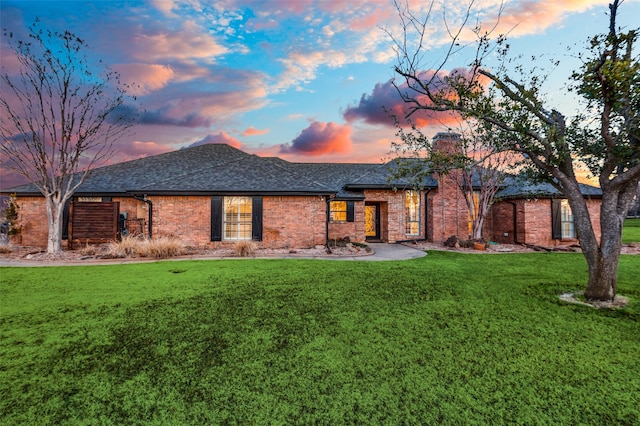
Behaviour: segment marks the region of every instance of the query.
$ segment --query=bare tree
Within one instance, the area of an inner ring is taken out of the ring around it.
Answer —
[[[583,65],[568,78],[571,90],[584,101],[583,113],[569,121],[561,112],[549,107],[540,89],[547,77],[537,69],[514,65],[505,36],[491,40],[491,31],[483,32],[479,26],[473,29],[477,37],[475,55],[466,72],[442,72],[451,57],[449,52],[440,60],[441,67],[426,80],[420,66],[426,54],[423,42],[413,46],[407,42],[416,31],[418,39],[424,35],[426,21],[420,20],[406,8],[397,7],[405,34],[400,38],[394,38],[399,60],[394,70],[403,80],[398,92],[413,110],[458,111],[463,118],[472,118],[481,122],[494,137],[492,143],[499,149],[519,155],[521,165],[529,176],[552,183],[569,201],[582,251],[588,264],[589,276],[585,297],[596,300],[613,300],[617,290],[617,271],[622,242],[621,235],[623,222],[640,180],[640,141],[638,127],[640,108],[640,61],[636,43],[638,30],[622,32],[615,26],[620,1],[616,0],[610,5],[610,19],[608,33],[592,37],[588,50],[580,55]],[[587,204],[581,193],[575,167],[577,158],[585,163],[593,176],[597,177],[603,194],[600,212],[601,236],[595,234]],[[461,30],[456,33],[451,32],[451,51],[460,45]],[[490,56],[498,56],[498,65],[491,69],[486,66]]]
[[[108,159],[113,154],[113,142],[124,134],[133,124],[133,120],[122,107],[127,97],[124,86],[120,84],[119,75],[99,62],[97,72],[83,51],[88,47],[83,40],[68,31],[60,32],[42,29],[38,19],[29,29],[28,40],[17,40],[5,30],[4,34],[19,65],[16,70],[2,67],[0,105],[0,131],[3,137],[0,152],[2,164],[28,179],[45,196],[48,225],[47,252],[55,254],[61,252],[61,227],[64,206],[84,180],[92,168]]]

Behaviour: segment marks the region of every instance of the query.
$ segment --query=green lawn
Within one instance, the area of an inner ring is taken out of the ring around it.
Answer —
[[[626,219],[624,223],[622,238],[624,244],[628,244],[634,242],[640,242],[640,218],[635,218],[633,219]]]
[[[640,256],[622,255],[618,291],[632,299],[628,308],[613,312],[559,302],[557,293],[583,288],[587,269],[581,254],[543,253],[491,255],[431,252],[425,258],[400,262],[361,262],[305,260],[241,260],[164,262],[110,266],[0,269],[0,424],[171,424],[355,424],[640,424]]]

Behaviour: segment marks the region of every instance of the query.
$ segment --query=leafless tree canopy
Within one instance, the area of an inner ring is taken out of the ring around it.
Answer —
[[[95,64],[88,59],[84,52],[87,48],[83,40],[68,31],[58,32],[41,28],[40,21],[35,21],[26,40],[15,40],[13,34],[5,32],[18,65],[16,69],[3,67],[0,79],[1,86],[0,105],[0,130],[2,137],[0,152],[2,164],[20,174],[37,187],[46,199],[49,224],[48,252],[56,253],[60,251],[62,209],[92,168],[108,159],[113,154],[113,142],[124,135],[133,124],[133,117],[126,115],[128,109],[122,108],[127,98],[125,87],[120,83],[119,75],[99,62]]]

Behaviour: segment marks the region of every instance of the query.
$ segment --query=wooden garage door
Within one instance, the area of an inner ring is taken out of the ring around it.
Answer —
[[[70,215],[69,240],[76,242],[102,242],[111,241],[117,239],[118,231],[119,202],[72,202],[70,209]]]

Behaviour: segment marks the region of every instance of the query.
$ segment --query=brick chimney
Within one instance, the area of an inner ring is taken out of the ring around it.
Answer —
[[[435,242],[443,242],[449,237],[453,235],[463,238],[468,237],[468,212],[463,193],[456,182],[459,177],[460,171],[452,170],[444,175],[436,175],[438,182],[438,188],[430,193],[428,202],[427,215],[428,238]],[[461,134],[448,132],[441,132],[434,135],[432,150],[451,154],[463,152]]]
[[[463,152],[462,151],[461,143],[462,145],[461,135],[457,133],[449,132],[439,132],[434,136],[433,141],[433,150],[448,153],[450,154]]]

